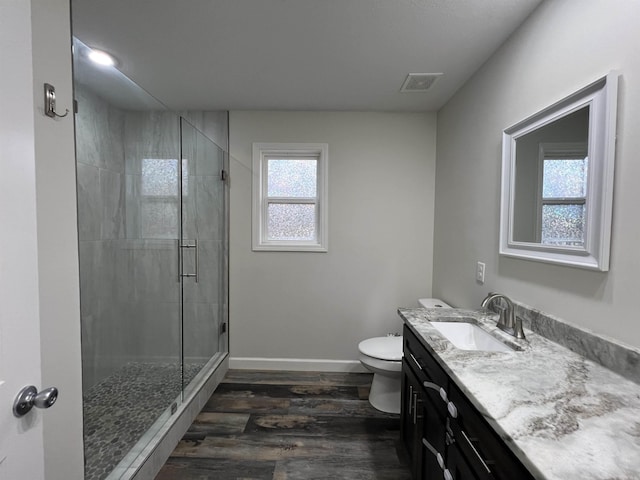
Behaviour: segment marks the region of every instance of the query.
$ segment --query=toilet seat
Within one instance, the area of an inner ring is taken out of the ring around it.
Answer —
[[[385,337],[375,337],[361,341],[358,346],[360,354],[359,359],[362,365],[373,374],[369,397],[370,404],[375,408],[383,412],[394,414],[401,414],[401,402],[403,343],[403,337],[390,335]],[[419,300],[421,306],[427,308],[451,307],[439,299],[425,298]]]
[[[359,343],[358,348],[361,353],[370,357],[391,362],[401,361],[403,356],[403,351],[402,336],[388,336],[384,337],[378,337],[370,338]]]
[[[385,337],[375,337],[361,341],[358,346],[360,353],[359,359],[363,366],[374,374],[369,394],[369,402],[375,408],[386,413],[399,414],[401,410],[401,379],[403,348],[403,336],[387,336]]]

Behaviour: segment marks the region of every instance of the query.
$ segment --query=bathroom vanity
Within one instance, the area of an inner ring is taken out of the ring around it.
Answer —
[[[533,478],[517,459],[449,376],[439,365],[433,356],[409,327],[405,325],[403,335],[403,358],[401,427],[402,439],[410,457],[413,479],[442,479],[449,480],[494,479],[498,480],[519,479],[524,480]]]
[[[404,321],[403,348],[401,435],[410,459],[414,479],[463,480],[470,479],[495,480],[560,479],[600,480],[613,478],[630,480],[640,478],[640,385],[529,329],[530,323],[525,326],[526,340],[515,339],[496,328],[497,315],[484,311],[449,309],[401,309],[397,310]],[[468,350],[457,347],[433,325],[442,322],[473,323],[508,347],[507,351]],[[637,359],[638,351],[632,351],[629,357]],[[604,347],[600,344],[593,344],[601,352]]]

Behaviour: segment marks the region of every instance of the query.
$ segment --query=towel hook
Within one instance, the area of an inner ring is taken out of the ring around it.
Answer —
[[[61,115],[54,110],[56,110],[56,106],[55,87],[45,82],[44,87],[44,112],[46,116],[53,118],[57,117],[59,118],[63,118],[67,116],[70,110],[65,109],[65,113]]]

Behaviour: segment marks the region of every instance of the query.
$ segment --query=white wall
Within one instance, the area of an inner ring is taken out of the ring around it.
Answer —
[[[43,99],[44,82],[56,86],[58,110],[72,109],[71,50],[68,0],[3,1],[0,9],[1,26],[2,101],[3,120],[1,126],[2,166],[3,194],[14,192],[13,200],[3,201],[2,217],[3,234],[2,251],[2,276],[12,279],[13,284],[2,291],[3,325],[11,324],[3,341],[22,347],[22,352],[11,357],[0,369],[20,373],[19,386],[33,384],[39,389],[55,385],[60,391],[58,400],[50,410],[35,409],[21,420],[14,419],[0,428],[0,443],[4,447],[8,438],[15,447],[19,438],[42,425],[41,439],[33,438],[28,447],[20,449],[23,454],[0,459],[0,478],[79,479],[83,477],[83,465],[79,303],[73,113],[59,120],[44,116]],[[13,306],[16,299],[23,303],[21,311],[4,310],[6,306]],[[9,383],[11,397],[20,389]],[[23,219],[15,219],[16,211]],[[8,302],[4,295],[12,295]],[[30,329],[36,322],[37,330]]]
[[[435,114],[415,114],[300,112],[231,112],[230,117],[231,188],[230,331],[231,367],[251,366],[233,359],[244,357],[300,359],[324,359],[355,362],[321,367],[338,369],[354,367],[358,358],[357,343],[363,339],[402,330],[396,307],[415,305],[417,298],[431,294],[435,144]],[[251,252],[251,168],[252,142],[325,142],[329,144],[329,253]],[[304,368],[301,363],[279,364],[283,368]],[[260,363],[265,368],[279,366],[275,364]]]
[[[438,114],[438,135],[434,262],[434,294],[458,306],[478,307],[486,292],[497,291],[570,322],[609,335],[636,346],[640,346],[640,324],[637,319],[640,255],[637,240],[640,236],[640,222],[638,218],[640,167],[637,157],[640,150],[640,58],[638,54],[640,1],[554,0],[544,2],[523,25]],[[610,271],[605,273],[499,257],[498,251],[501,147],[502,130],[613,70],[621,69],[618,109],[618,133],[611,260]],[[477,260],[486,262],[486,284],[475,283],[474,272]]]
[[[39,294],[41,327],[42,387],[57,386],[60,391],[59,402],[43,415],[45,454],[45,473],[47,478],[82,478],[83,467],[81,368],[78,245],[75,154],[73,118],[70,17],[69,0],[32,0],[34,98],[36,103],[35,126],[35,138],[37,198]],[[43,115],[43,86],[46,81],[56,87],[58,110],[70,109],[68,117],[54,120]]]

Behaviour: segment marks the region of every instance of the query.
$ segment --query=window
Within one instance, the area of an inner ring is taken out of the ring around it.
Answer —
[[[542,244],[568,246],[583,246],[585,242],[585,227],[588,169],[587,144],[548,144],[542,143],[540,147],[540,159],[542,163],[541,173],[542,177],[539,204],[539,231],[541,236],[540,240]]]
[[[253,143],[253,250],[306,251],[327,252],[327,205],[328,145],[299,143],[289,144]]]
[[[141,163],[140,190],[141,195],[140,232],[142,238],[177,238],[179,230],[180,197],[178,188],[180,175],[178,161],[177,159],[156,158],[144,158]],[[188,160],[182,159],[182,188],[185,195],[188,190]]]

